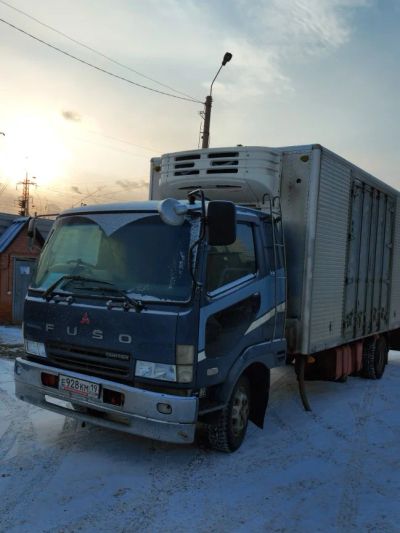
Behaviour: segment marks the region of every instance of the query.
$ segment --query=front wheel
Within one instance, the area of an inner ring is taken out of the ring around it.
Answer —
[[[229,453],[238,449],[243,442],[246,432],[249,418],[250,408],[250,389],[249,382],[246,376],[241,376],[235,386],[228,403],[219,413],[215,422],[208,424],[208,438],[211,448],[221,451]]]

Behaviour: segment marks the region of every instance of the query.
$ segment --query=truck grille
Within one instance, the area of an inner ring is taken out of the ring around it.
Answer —
[[[131,354],[96,349],[56,343],[47,343],[47,359],[58,367],[70,370],[75,370],[84,373],[109,378],[126,378],[130,376],[131,368]]]

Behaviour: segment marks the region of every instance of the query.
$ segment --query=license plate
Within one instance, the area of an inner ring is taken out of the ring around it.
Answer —
[[[85,398],[98,398],[100,394],[100,385],[84,380],[63,375],[59,375],[59,390],[71,392]]]

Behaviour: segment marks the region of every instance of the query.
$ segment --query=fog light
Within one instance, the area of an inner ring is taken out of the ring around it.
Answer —
[[[41,373],[41,380],[43,385],[49,387],[58,388],[58,375],[51,374],[47,373]]]
[[[15,366],[14,368],[15,374],[20,375],[21,375],[22,371],[22,369],[21,365],[18,364],[18,362],[15,362]]]
[[[106,403],[113,405],[122,406],[124,403],[124,394],[119,392],[104,388],[103,391],[103,402]]]
[[[172,412],[172,408],[170,404],[162,403],[158,403],[157,406],[157,410],[162,414],[171,414]]]

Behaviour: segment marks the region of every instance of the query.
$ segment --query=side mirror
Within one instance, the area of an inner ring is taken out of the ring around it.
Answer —
[[[236,209],[234,203],[227,201],[216,201],[218,200],[208,202],[207,213],[208,241],[209,245],[215,246],[222,245],[229,245],[236,241]]]

